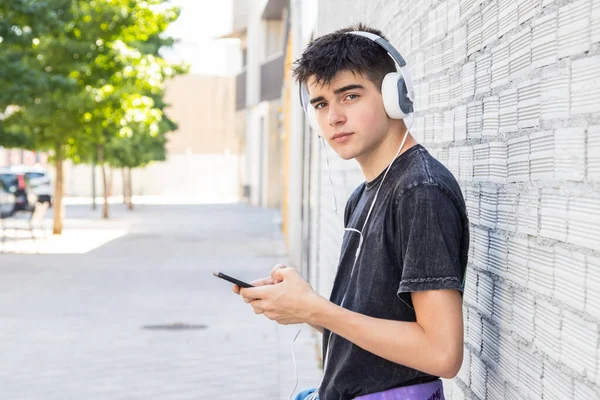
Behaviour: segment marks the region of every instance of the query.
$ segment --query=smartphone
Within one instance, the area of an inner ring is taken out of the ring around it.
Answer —
[[[238,285],[239,286],[243,288],[247,288],[254,287],[253,285],[229,276],[219,271],[216,270],[212,272],[214,276],[225,280]]]

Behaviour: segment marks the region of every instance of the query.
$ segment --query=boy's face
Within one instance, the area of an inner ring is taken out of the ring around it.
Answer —
[[[348,71],[340,71],[328,85],[316,84],[314,77],[310,77],[307,82],[307,86],[310,97],[310,106],[315,108],[316,117],[323,137],[339,156],[346,160],[355,158],[359,163],[367,158],[384,140],[390,131],[389,120],[384,108],[383,101],[379,88],[361,74]]]

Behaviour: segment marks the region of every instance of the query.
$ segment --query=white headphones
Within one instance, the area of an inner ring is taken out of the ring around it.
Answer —
[[[413,112],[414,91],[412,81],[404,60],[400,53],[387,41],[381,37],[370,32],[358,31],[347,32],[347,33],[367,38],[375,42],[388,52],[389,55],[399,67],[399,72],[391,72],[385,75],[381,87],[381,91],[385,109],[388,116],[393,119],[403,119]],[[303,81],[299,84],[300,94],[300,100],[306,116],[310,125],[315,131],[319,132],[319,128],[316,117],[315,109],[310,104],[310,99],[307,87]]]

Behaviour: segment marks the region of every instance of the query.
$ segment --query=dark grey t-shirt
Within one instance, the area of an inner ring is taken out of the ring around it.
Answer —
[[[343,240],[339,265],[330,300],[340,306],[345,295],[343,307],[356,312],[377,318],[402,321],[417,321],[409,292],[439,289],[456,289],[463,293],[469,241],[469,227],[464,200],[458,184],[452,174],[419,144],[409,149],[395,160],[384,181],[364,232],[364,242],[351,280],[350,276],[360,235],[346,230]],[[329,357],[319,395],[321,400],[344,400],[397,387],[431,381],[438,378],[392,362],[366,351],[343,338],[325,330],[323,338],[324,357],[329,348]],[[361,230],[384,172],[376,179],[362,184],[354,191],[347,203],[344,218],[346,227]]]

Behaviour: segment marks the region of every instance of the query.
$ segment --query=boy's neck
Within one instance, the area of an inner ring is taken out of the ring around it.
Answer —
[[[370,153],[359,159],[356,159],[360,166],[367,183],[373,180],[378,176],[391,164],[398,151],[407,129],[403,121],[397,129],[392,130],[392,131],[381,144]],[[398,155],[400,155],[418,143],[416,141],[409,132],[403,147]]]

